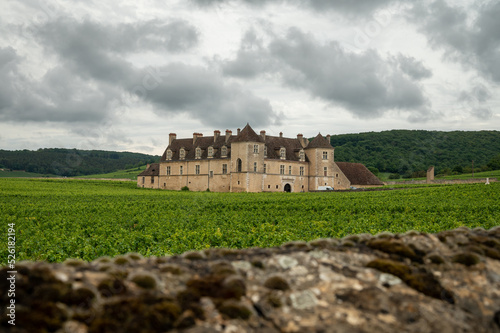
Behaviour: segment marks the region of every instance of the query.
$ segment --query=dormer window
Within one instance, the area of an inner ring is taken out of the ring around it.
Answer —
[[[186,152],[185,154],[185,149],[183,148],[181,148],[179,154],[179,158],[182,160],[186,159],[185,158]]]
[[[166,160],[172,160],[172,152],[169,148],[166,153]]]
[[[280,159],[284,160],[285,158],[286,160],[286,148],[282,147],[280,150]]]
[[[300,150],[299,155],[299,159],[301,162],[305,161],[305,155],[304,150]]]
[[[200,159],[201,157],[201,148],[197,147],[199,148],[196,148],[195,153],[195,157],[196,159]]]
[[[214,154],[214,149],[213,147],[209,147],[208,150],[208,156],[209,158],[213,158]]]
[[[221,157],[227,157],[227,147],[225,146],[224,145],[221,149]]]

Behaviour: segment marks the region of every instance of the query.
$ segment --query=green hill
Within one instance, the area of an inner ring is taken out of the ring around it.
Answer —
[[[40,176],[49,175],[65,176],[69,177],[100,174],[105,174],[122,170],[135,168],[137,173],[141,173],[136,169],[146,164],[159,161],[160,156],[154,156],[140,153],[69,149],[40,149],[36,151],[25,150],[17,151],[0,150],[0,169],[6,170],[0,173],[0,177],[6,177],[14,175],[7,170],[25,171],[27,176],[34,174],[39,174]]]
[[[392,130],[390,131],[335,135],[331,136],[331,142],[335,148],[335,161],[341,161],[362,163],[369,167],[375,168],[381,172],[396,173],[410,177],[416,177],[433,164],[436,169],[436,174],[445,173],[445,174],[471,172],[473,160],[475,172],[484,171],[491,169],[500,169],[494,159],[499,159],[500,153],[500,131],[455,131],[451,132],[414,130]]]

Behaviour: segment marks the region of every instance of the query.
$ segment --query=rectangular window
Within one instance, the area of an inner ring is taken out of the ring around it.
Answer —
[[[285,166],[284,165],[280,165],[280,174],[283,174],[281,175],[285,174]]]
[[[257,162],[254,162],[254,167],[253,168],[254,172],[257,172]]]
[[[326,177],[328,172],[328,168],[326,167],[324,167],[324,176]]]
[[[300,176],[303,176],[304,174],[304,168],[302,165],[300,168]]]
[[[267,146],[264,146],[264,157],[267,157]]]
[[[171,175],[171,166],[167,166],[166,169],[166,173],[167,175]]]
[[[154,176],[152,176],[151,178],[151,182],[153,185],[154,181]]]
[[[183,166],[180,166],[179,172],[181,176],[182,174],[183,176]]]
[[[289,166],[288,174],[291,175],[292,173],[292,166]]]
[[[276,189],[280,188],[279,187],[279,185],[276,185]]]
[[[142,177],[142,182],[144,185],[145,181],[145,177]]]
[[[270,189],[271,185],[268,185],[268,189]]]
[[[254,154],[258,154],[259,150],[259,146],[258,145],[254,145],[253,148],[253,150]]]
[[[328,152],[324,151],[323,154],[323,160],[327,160],[328,158]]]
[[[198,175],[200,174],[200,165],[196,165],[195,168],[195,174]]]
[[[222,167],[222,174],[227,174],[227,164],[223,164]]]
[[[212,178],[213,176],[213,171],[209,171],[209,177]]]
[[[263,173],[267,173],[267,164],[264,164],[263,167]]]

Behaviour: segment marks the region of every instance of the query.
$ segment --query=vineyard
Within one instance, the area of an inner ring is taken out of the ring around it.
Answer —
[[[488,186],[481,184],[408,188],[389,191],[317,193],[235,193],[179,192],[139,189],[134,182],[44,179],[0,179],[0,218],[2,222],[0,256],[2,265],[7,261],[7,223],[15,223],[17,260],[43,260],[58,262],[70,257],[91,260],[104,255],[113,256],[129,252],[138,252],[146,256],[176,254],[189,250],[213,247],[227,247],[236,248],[276,246],[291,240],[309,240],[326,237],[341,237],[351,234],[389,232],[400,233],[410,230],[434,232],[461,226],[490,228],[500,223],[500,184],[494,183]]]

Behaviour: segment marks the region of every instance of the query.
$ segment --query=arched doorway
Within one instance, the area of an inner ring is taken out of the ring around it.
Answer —
[[[284,192],[291,192],[291,185],[287,183],[284,187]]]

